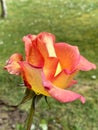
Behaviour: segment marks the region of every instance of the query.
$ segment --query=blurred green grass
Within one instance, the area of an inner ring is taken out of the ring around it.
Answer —
[[[0,86],[1,84],[0,91],[0,98],[5,98],[3,99],[8,100],[12,103],[17,104],[22,97],[24,90],[19,87],[17,87],[22,80],[18,77],[12,76],[3,70],[3,65],[4,67],[6,61],[12,53],[18,52],[24,54],[24,46],[22,42],[22,37],[28,33],[37,34],[43,31],[47,31],[52,33],[56,35],[57,42],[61,42],[63,41],[78,46],[81,54],[94,63],[98,66],[98,16],[97,18],[98,10],[98,0],[90,1],[92,0],[72,0],[74,1],[68,0],[42,0],[44,1],[38,0],[18,0],[16,1],[10,0],[7,1],[8,13],[8,17],[5,19],[0,18]],[[62,126],[62,129],[71,130],[97,130],[98,126],[97,124],[98,120],[97,118],[98,116],[97,104],[98,102],[98,70],[94,70],[89,72],[82,72],[76,77],[78,80],[78,85],[73,89],[76,91],[81,93],[86,96],[87,101],[85,105],[81,105],[81,103],[77,101],[73,103],[67,104],[60,104],[51,99],[49,99],[52,108],[49,112],[49,108],[45,105],[43,99],[38,108],[38,113],[36,113],[35,120],[35,125],[37,120],[39,122],[44,118],[48,122],[52,123],[55,127],[55,130],[60,127],[56,126],[55,125],[55,121]],[[97,78],[95,80],[91,78],[94,74]],[[24,106],[24,109],[28,107]]]

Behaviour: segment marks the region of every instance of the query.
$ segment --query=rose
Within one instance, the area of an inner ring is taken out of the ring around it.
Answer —
[[[88,71],[92,69],[96,69],[96,65],[92,63],[87,60],[82,56],[80,54],[77,46],[73,46],[66,43],[55,43],[55,36],[52,34],[45,32],[41,33],[37,35],[33,35],[29,34],[29,35],[23,37],[23,40],[25,44],[25,51],[26,57],[25,62],[23,59],[21,54],[16,53],[11,56],[4,67],[10,74],[21,75],[24,81],[25,86],[31,90],[32,90],[37,94],[41,94],[43,95],[52,97],[61,102],[69,102],[73,101],[77,99],[80,99],[83,104],[85,102],[85,98],[79,94],[66,89],[71,86],[77,82],[72,78],[80,71],[78,70],[87,71]]]

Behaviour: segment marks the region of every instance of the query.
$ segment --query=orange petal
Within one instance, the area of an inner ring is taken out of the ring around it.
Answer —
[[[44,59],[48,57],[56,57],[54,46],[53,44],[54,44],[55,39],[54,35],[51,34],[46,32],[44,32],[40,33],[37,37],[37,45],[39,49],[40,52],[44,58]]]
[[[54,77],[57,67],[58,63],[58,59],[53,57],[49,57],[45,60],[44,67],[43,66],[44,73],[45,75],[47,80],[52,80],[53,76]]]
[[[25,42],[25,47],[26,57],[26,61],[35,66],[41,66],[39,67],[43,66],[43,58],[38,49],[36,45],[36,36],[34,35],[29,34],[29,35],[23,37],[23,41]]]
[[[54,47],[53,45],[55,37],[54,39],[54,35],[51,34],[46,32],[43,32],[41,33],[35,37],[36,36],[31,35],[25,36],[23,39],[25,43],[26,55],[26,61],[35,66],[40,66],[40,67],[44,66],[44,72],[47,78],[47,79],[51,79],[53,76],[55,74],[58,61],[55,57],[56,57]]]
[[[64,70],[55,77],[54,78],[52,81],[52,83],[56,86],[60,88],[66,88],[71,85],[73,84],[71,83],[73,79],[74,76],[76,75],[77,71],[74,71],[74,72],[70,74],[65,71],[67,70]]]
[[[23,77],[25,85],[29,88],[33,90],[36,94],[42,94],[46,96],[49,96],[48,92],[44,89],[42,81],[42,74],[43,72],[41,68],[36,67],[32,66],[26,62],[20,62],[21,69],[22,73],[22,77]]]
[[[88,71],[92,69],[96,69],[96,65],[90,62],[82,56],[80,58],[80,62],[78,66],[79,69],[83,71]]]
[[[60,62],[60,64],[63,70],[64,69],[65,69],[70,72],[74,71],[76,69],[80,59],[80,56],[78,48],[75,46],[70,45],[65,43],[57,43],[56,45],[55,43],[55,48],[56,54]]]
[[[78,99],[83,103],[85,103],[85,98],[79,94],[76,93],[69,90],[65,90],[60,88],[58,88],[52,85],[50,82],[46,81],[44,82],[43,83],[43,84],[48,93],[55,99],[59,101],[64,103],[67,102],[71,102]]]
[[[5,69],[11,74],[19,75],[21,71],[20,68],[20,66],[18,62],[23,60],[22,56],[23,55],[16,53],[12,55],[7,62],[4,68]]]

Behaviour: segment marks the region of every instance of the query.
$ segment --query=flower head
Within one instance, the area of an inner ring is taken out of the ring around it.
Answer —
[[[73,46],[66,43],[60,42],[62,43],[55,43],[55,36],[52,34],[45,32],[41,33],[37,35],[33,35],[29,34],[29,35],[23,37],[23,39],[25,47],[25,53],[26,57],[24,61],[21,55],[17,53],[18,54],[13,54],[9,59],[5,67],[4,68],[11,74],[21,75],[24,81],[25,86],[33,91],[37,94],[41,94],[43,95],[52,97],[61,102],[69,102],[73,101],[77,99],[80,99],[83,104],[85,101],[84,97],[81,95],[66,89],[76,83],[75,79],[74,81],[74,77],[80,70],[84,71],[88,71],[92,69],[96,69],[96,65],[90,62],[82,56],[80,54],[77,46]]]

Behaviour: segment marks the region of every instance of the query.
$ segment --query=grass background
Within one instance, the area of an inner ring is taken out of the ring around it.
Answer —
[[[0,97],[8,101],[12,104],[17,104],[21,99],[23,95],[24,90],[19,87],[21,80],[20,78],[9,74],[3,70],[3,66],[5,65],[5,61],[9,58],[10,55],[16,52],[23,53],[24,55],[24,46],[22,42],[22,37],[30,33],[33,34],[37,34],[43,31],[46,31],[55,34],[57,42],[66,42],[78,46],[81,54],[94,63],[98,66],[98,8],[98,0],[91,1],[91,0],[51,0],[20,0],[14,1],[16,0],[8,0],[7,3],[8,13],[8,17],[5,19],[0,18]],[[48,100],[51,107],[51,110],[45,103],[44,99],[40,102],[37,108],[34,119],[34,124],[39,128],[39,124],[44,122],[45,124],[50,125],[51,129],[60,130],[58,129],[65,130],[97,130],[98,128],[98,74],[98,70],[93,70],[88,72],[80,72],[76,78],[78,79],[78,84],[72,89],[84,95],[85,95],[87,102],[83,105],[78,101],[72,102],[74,103],[61,104],[49,98]],[[24,105],[21,109],[28,110],[28,105]],[[95,81],[91,76],[96,76]]]

